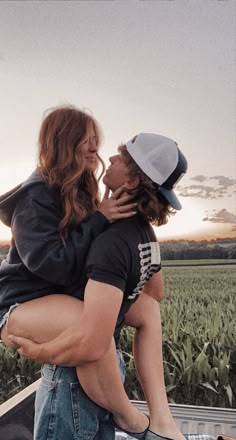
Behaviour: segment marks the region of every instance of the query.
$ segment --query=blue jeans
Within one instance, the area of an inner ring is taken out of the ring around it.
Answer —
[[[36,393],[35,408],[34,440],[115,440],[115,433],[113,425],[109,422],[109,412],[97,405],[86,395],[78,381],[75,368],[54,366],[46,364],[42,368],[42,380]],[[124,362],[121,352],[117,350],[118,359],[122,378],[124,381],[125,371]]]

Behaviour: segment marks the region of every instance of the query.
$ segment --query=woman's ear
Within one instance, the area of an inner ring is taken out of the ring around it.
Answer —
[[[131,180],[127,180],[124,184],[125,188],[130,189],[128,190],[132,190],[136,188],[137,188],[140,182],[140,179],[137,177],[135,177],[135,178]]]

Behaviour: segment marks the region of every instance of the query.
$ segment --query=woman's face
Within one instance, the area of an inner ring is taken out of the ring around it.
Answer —
[[[84,139],[80,145],[79,144],[78,150],[80,155],[83,159],[85,166],[85,170],[94,172],[96,170],[98,162],[97,154],[98,150],[98,141],[97,136],[95,132],[93,124],[91,123],[88,127],[86,135]]]

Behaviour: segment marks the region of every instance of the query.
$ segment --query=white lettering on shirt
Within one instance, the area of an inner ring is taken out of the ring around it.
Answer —
[[[140,262],[140,278],[139,282],[136,287],[133,291],[128,297],[128,299],[133,299],[140,294],[143,288],[146,283],[152,276],[155,273],[160,269],[160,264],[161,260],[159,242],[147,242],[149,243],[140,244],[138,245]]]

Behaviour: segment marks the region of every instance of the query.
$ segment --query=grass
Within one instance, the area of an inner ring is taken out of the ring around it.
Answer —
[[[20,355],[16,352],[7,348],[1,341],[0,344],[0,369],[1,373],[0,386],[0,404],[6,400],[12,397],[27,386],[36,380],[40,377],[40,366],[36,363],[27,359]]]
[[[222,266],[217,268],[209,266],[193,267],[164,268],[165,297],[161,304],[162,325],[163,333],[163,349],[165,376],[165,381],[170,402],[187,404],[226,407],[236,407],[236,327],[235,316],[236,294],[236,266]],[[126,384],[130,398],[136,398],[143,399],[143,395],[135,374],[132,354],[128,354],[126,358],[128,369]],[[132,329],[124,329],[122,342],[125,353],[131,353]]]
[[[211,266],[208,259],[208,265],[201,266],[169,267],[163,267],[163,272],[165,288],[165,297],[161,304],[161,309],[163,333],[163,347],[165,378],[169,402],[231,408],[236,408],[236,323],[235,319],[236,293],[236,265]],[[12,396],[39,377],[39,365],[20,356],[0,343],[0,369],[1,373],[0,392],[0,403]],[[122,348],[125,353],[127,367],[126,388],[130,399],[143,399],[144,397],[136,376],[133,360],[131,344],[132,340],[132,332],[131,328],[125,328],[122,335]]]

